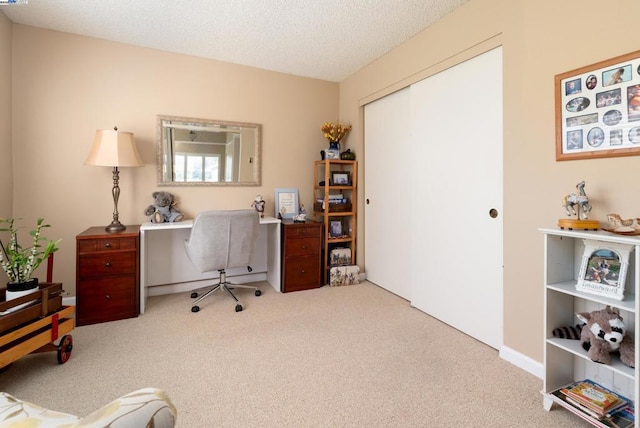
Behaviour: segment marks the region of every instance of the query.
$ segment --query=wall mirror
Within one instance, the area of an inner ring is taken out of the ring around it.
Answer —
[[[261,150],[261,125],[257,124],[193,118],[157,115],[157,150],[158,184],[176,186],[259,186],[261,182],[260,154]]]

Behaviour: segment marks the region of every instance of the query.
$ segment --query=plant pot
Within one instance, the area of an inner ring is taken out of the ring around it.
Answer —
[[[8,282],[7,285],[5,296],[6,301],[8,301],[39,291],[38,282],[38,278],[34,278],[23,282]],[[20,309],[29,305],[35,301],[36,300],[30,301],[9,309],[7,312],[11,312]]]

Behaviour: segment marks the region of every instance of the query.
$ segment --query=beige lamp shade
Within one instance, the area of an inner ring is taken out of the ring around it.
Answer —
[[[135,144],[133,133],[118,131],[116,127],[114,130],[97,130],[91,150],[85,162],[86,165],[117,167],[138,167],[144,165],[140,157]]]

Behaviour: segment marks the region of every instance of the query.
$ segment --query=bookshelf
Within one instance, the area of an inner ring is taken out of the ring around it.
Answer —
[[[553,394],[555,391],[575,381],[589,379],[618,394],[625,396],[631,400],[635,409],[638,409],[639,387],[638,349],[639,337],[638,322],[639,304],[638,297],[640,281],[640,237],[618,235],[603,231],[587,231],[552,229],[539,229],[544,235],[544,345],[543,406],[547,411],[556,403],[596,426],[603,426],[600,422],[576,409]],[[558,327],[575,325],[580,321],[575,317],[575,312],[589,312],[602,309],[607,305],[618,308],[627,328],[627,335],[634,339],[636,352],[635,357],[635,369],[621,363],[616,353],[612,354],[611,364],[601,364],[591,361],[578,340],[555,338],[551,332]],[[621,244],[632,245],[625,282],[624,299],[620,300],[579,290],[576,287],[585,248],[585,241],[598,243],[605,247]]]
[[[314,162],[314,194],[313,215],[315,220],[323,223],[322,241],[323,283],[327,283],[331,265],[329,256],[332,249],[343,248],[350,250],[351,264],[356,264],[356,252],[357,170],[357,161],[350,160],[327,159]]]

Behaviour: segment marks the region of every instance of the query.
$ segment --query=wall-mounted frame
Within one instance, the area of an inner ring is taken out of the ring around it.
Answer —
[[[333,172],[332,173],[332,177],[331,184],[335,186],[350,186],[351,184],[350,176],[349,172],[335,171]]]
[[[623,300],[625,287],[626,275],[629,263],[629,255],[634,246],[630,245],[611,243],[606,243],[585,239],[584,242],[585,247],[580,268],[578,280],[576,286],[577,290],[618,300]]]
[[[298,189],[294,188],[275,188],[275,217],[278,218],[279,213],[281,218],[286,219],[291,219],[299,214],[299,208]]]
[[[624,156],[640,155],[640,50],[561,74],[555,75],[556,119],[556,157],[557,161]]]

